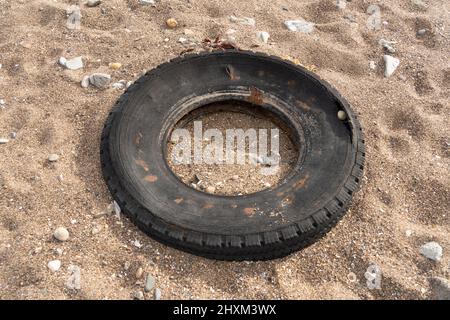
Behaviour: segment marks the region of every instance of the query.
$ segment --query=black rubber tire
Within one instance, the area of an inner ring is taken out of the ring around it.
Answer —
[[[153,69],[140,78],[120,97],[106,121],[101,140],[101,159],[104,178],[111,193],[124,212],[143,231],[160,242],[200,256],[224,260],[263,260],[281,257],[310,244],[326,233],[344,214],[362,176],[365,152],[362,130],[357,118],[341,95],[327,83],[304,68],[279,58],[253,52],[230,50],[187,55],[176,58]],[[184,185],[170,170],[165,160],[165,144],[170,129],[186,111],[212,101],[216,92],[222,92],[218,99],[223,99],[230,91],[266,108],[279,104],[274,110],[294,126],[303,141],[301,155],[292,175],[275,188],[240,197],[223,197],[204,193]],[[251,98],[254,88],[264,97],[256,102]],[[343,122],[336,117],[339,110],[344,110],[348,118]]]

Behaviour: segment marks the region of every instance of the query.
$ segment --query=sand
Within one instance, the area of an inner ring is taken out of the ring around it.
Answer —
[[[340,12],[331,1],[256,1],[166,0],[157,2],[156,7],[138,5],[137,0],[107,1],[95,8],[81,7],[82,21],[80,30],[67,30],[65,9],[76,1],[0,0],[0,98],[6,101],[0,110],[0,137],[16,132],[16,138],[0,146],[0,299],[130,299],[135,291],[143,289],[143,279],[136,279],[135,272],[140,267],[154,276],[164,299],[230,299],[239,298],[268,299],[425,299],[431,296],[428,278],[434,274],[449,279],[450,246],[449,101],[449,1],[424,1],[426,7],[415,5],[409,0],[377,2],[381,9],[382,29],[373,31],[367,27],[369,1],[353,0]],[[285,258],[266,262],[222,262],[203,259],[162,245],[143,234],[127,218],[112,216],[93,217],[106,209],[112,200],[101,176],[99,153],[100,135],[107,113],[123,91],[114,89],[80,88],[82,76],[97,72],[111,73],[114,82],[120,80],[135,81],[143,71],[175,57],[187,48],[176,41],[182,36],[199,42],[206,37],[212,38],[234,28],[236,41],[240,47],[292,58],[312,68],[341,92],[359,116],[366,133],[367,163],[361,188],[347,214],[335,228],[317,243]],[[383,50],[377,42],[382,38],[394,41],[400,65],[391,78],[384,78]],[[419,246],[433,239],[445,249],[442,261],[433,263],[419,254]],[[282,22],[299,18],[316,23],[316,29],[307,35],[288,31]],[[373,262],[379,266],[383,274],[380,290],[368,290],[364,273]],[[81,267],[81,290],[70,290],[65,287],[70,263]],[[57,63],[60,56],[68,58],[83,56],[85,67],[76,71],[66,70]],[[59,243],[52,238],[53,230],[64,225],[70,232],[69,241]],[[256,27],[242,25],[228,21],[231,14],[255,18]],[[269,44],[258,43],[256,31],[270,32]],[[48,261],[61,259],[61,269],[53,273],[47,267]],[[170,16],[178,20],[178,27],[173,30],[166,29],[165,22]],[[47,159],[52,152],[60,155],[57,162],[49,163]],[[114,62],[123,63],[120,69],[112,70],[107,65]],[[376,70],[369,69],[369,60],[375,61]],[[425,35],[415,35],[419,29],[426,29]]]

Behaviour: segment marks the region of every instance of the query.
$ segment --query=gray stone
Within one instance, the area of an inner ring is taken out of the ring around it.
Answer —
[[[66,27],[69,29],[74,30],[80,29],[82,16],[81,13],[79,6],[75,5],[70,5],[66,11],[68,18],[66,23]]]
[[[69,233],[67,229],[63,227],[59,227],[54,231],[53,235],[57,240],[62,241],[67,241],[69,238]]]
[[[154,292],[154,300],[160,300],[161,298],[161,290],[158,288],[156,288]]]
[[[429,279],[429,280],[432,291],[432,299],[439,300],[450,300],[450,281],[444,278],[438,277],[433,277]]]
[[[432,260],[435,261],[440,261],[442,257],[443,253],[443,250],[439,243],[435,242],[429,242],[425,244],[420,248],[420,253],[427,258]]]
[[[417,31],[417,35],[421,36],[424,35],[425,35],[425,34],[427,30],[425,29],[421,29]]]
[[[100,89],[103,89],[107,87],[111,80],[111,76],[109,74],[99,73],[95,73],[91,75],[90,74],[89,80],[90,84]]]
[[[298,19],[296,20],[291,20],[285,21],[285,25],[290,31],[306,33],[311,33],[314,29],[314,23],[306,21],[302,19]]]
[[[133,298],[136,300],[144,300],[144,295],[142,291],[137,291],[133,293]]]
[[[89,7],[95,7],[101,4],[102,1],[100,0],[88,0],[86,4]]]
[[[144,287],[145,292],[149,292],[150,291],[154,288],[155,284],[155,280],[153,276],[149,274],[148,273],[145,284],[145,289]]]
[[[71,290],[80,290],[81,288],[81,270],[79,266],[75,265],[69,265],[68,270],[70,274],[70,275],[66,282],[66,287]]]

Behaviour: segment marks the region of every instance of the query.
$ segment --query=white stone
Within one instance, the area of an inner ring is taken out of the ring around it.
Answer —
[[[5,144],[9,142],[9,139],[5,138],[0,138],[0,144]]]
[[[393,57],[389,55],[384,55],[383,57],[385,64],[385,77],[390,77],[395,71],[399,65],[400,64],[400,60],[397,58]]]
[[[56,162],[59,158],[60,157],[56,154],[50,154],[48,158],[49,161],[52,162]]]
[[[144,5],[150,5],[154,6],[155,4],[155,0],[139,0],[139,4]]]
[[[311,33],[314,29],[314,23],[306,21],[302,19],[298,19],[296,20],[291,20],[285,21],[285,25],[290,31],[306,33]]]
[[[88,0],[86,4],[89,7],[94,7],[99,5],[100,3],[101,5],[101,0]]]
[[[377,69],[376,68],[376,64],[375,61],[371,60],[370,62],[369,60],[369,68],[373,70]]]
[[[267,43],[270,36],[268,32],[264,31],[259,31],[258,33],[257,31],[257,36],[258,40],[264,43]]]
[[[66,60],[65,65],[66,68],[70,70],[77,70],[83,68],[83,64],[82,57],[80,56],[78,57],[74,57],[76,58]]]
[[[347,0],[337,0],[336,3],[336,7],[340,10],[344,10],[346,8]]]
[[[88,76],[84,76],[81,82],[81,87],[86,88],[89,86],[90,80],[89,81],[90,77]]]
[[[420,253],[427,258],[432,260],[435,261],[440,261],[442,257],[443,253],[443,250],[441,246],[436,242],[429,242],[425,244],[420,248]]]
[[[255,25],[256,23],[254,19],[249,17],[246,17],[240,18],[233,15],[231,15],[229,19],[230,19],[231,22],[238,23],[242,25],[256,26]]]
[[[61,266],[61,261],[59,260],[53,260],[47,263],[49,264],[47,265],[49,269],[53,272],[55,272],[59,270]]]
[[[61,241],[67,241],[69,238],[69,233],[67,229],[63,227],[58,227],[54,232],[53,236],[58,240]]]

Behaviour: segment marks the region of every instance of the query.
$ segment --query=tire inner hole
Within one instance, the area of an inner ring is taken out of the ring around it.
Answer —
[[[190,112],[181,118],[173,127],[168,137],[166,153],[166,160],[170,169],[185,184],[199,191],[217,195],[230,196],[240,196],[254,193],[267,189],[271,189],[281,184],[292,172],[298,160],[299,146],[292,129],[275,113],[265,108],[241,101],[228,100],[205,105]],[[266,140],[266,148],[263,147]]]

